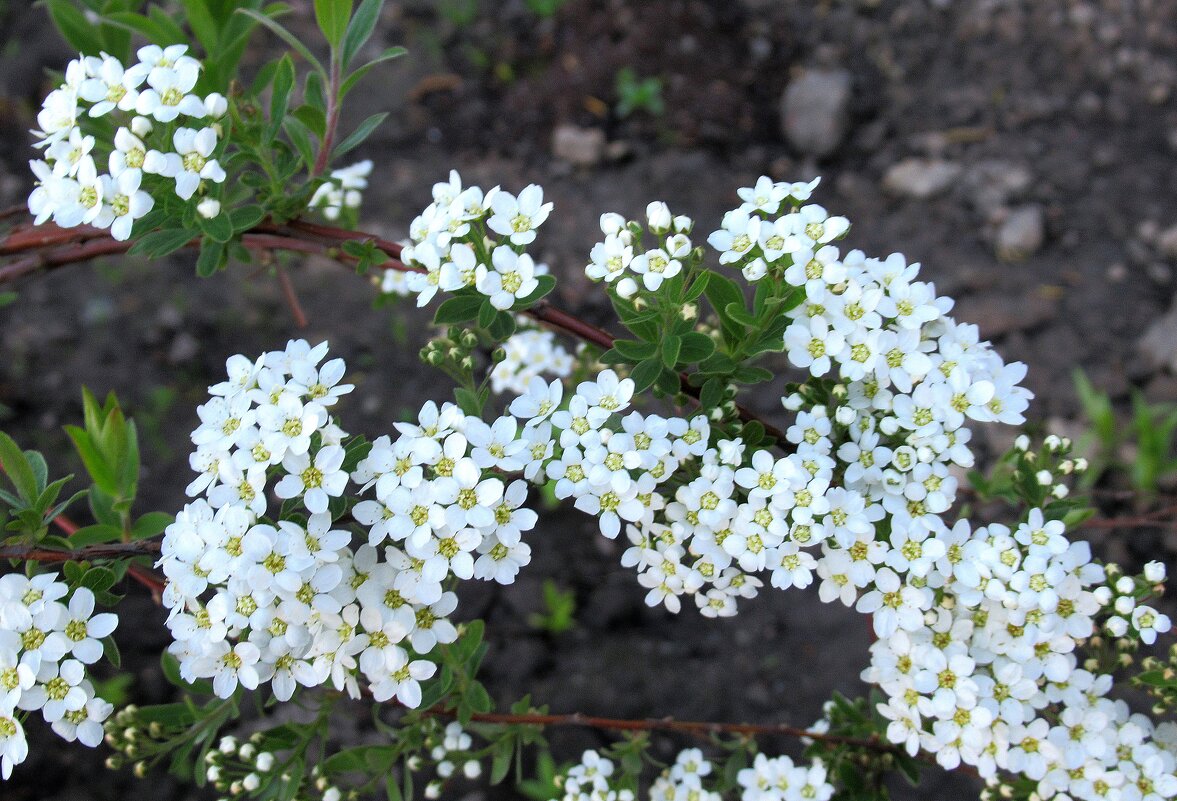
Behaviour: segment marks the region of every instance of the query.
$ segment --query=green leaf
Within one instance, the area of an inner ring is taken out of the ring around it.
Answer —
[[[182,0],[188,23],[200,44],[208,55],[213,55],[218,51],[219,35],[219,29],[216,21],[212,16],[205,0]]]
[[[280,60],[274,76],[270,104],[270,119],[266,131],[266,138],[271,140],[276,137],[284,121],[289,103],[289,98],[295,82],[295,70],[293,62],[288,53],[284,54]]]
[[[379,19],[385,0],[363,0],[348,25],[343,41],[342,52],[342,64],[347,67],[361,48],[371,36]]]
[[[490,302],[489,298],[484,298],[478,313],[478,325],[483,328],[488,328],[494,320],[498,313],[498,311]]]
[[[726,317],[745,326],[752,327],[757,326],[759,322],[757,318],[746,310],[742,298],[740,301],[728,304],[723,311]]]
[[[196,263],[196,274],[203,278],[210,277],[226,265],[227,259],[226,246],[222,243],[213,241],[209,238],[205,238]]]
[[[140,238],[128,251],[129,256],[141,254],[151,258],[159,258],[174,252],[186,246],[196,237],[192,231],[181,228],[172,228],[151,232]]]
[[[341,98],[345,97],[366,74],[374,67],[386,61],[405,55],[408,51],[403,47],[398,46],[386,49],[382,54],[359,67],[348,76],[342,83],[340,93]]]
[[[513,312],[525,309],[533,305],[552,291],[556,284],[556,279],[550,275],[541,275],[536,277],[537,285],[536,289],[523,298],[518,298],[511,308]]]
[[[243,207],[235,209],[229,212],[229,218],[234,232],[238,233],[252,229],[264,219],[265,215],[264,209],[258,205],[248,205]]]
[[[283,26],[269,16],[253,9],[239,8],[236,13],[242,14],[260,23],[280,38],[301,56],[319,72],[326,74],[322,64],[298,38]]]
[[[732,376],[734,380],[740,383],[753,384],[771,380],[775,376],[772,372],[764,368],[751,366],[745,366],[737,369]]]
[[[489,779],[491,785],[496,785],[502,782],[510,771],[511,766],[515,751],[515,741],[513,737],[505,736],[494,744],[492,766]]]
[[[470,294],[458,294],[446,300],[438,307],[433,321],[435,325],[447,325],[464,323],[479,317],[480,311],[484,305],[485,297],[476,293]]]
[[[309,167],[316,161],[311,141],[311,131],[298,118],[287,117],[284,123],[284,129],[302,160],[304,166]]]
[[[110,525],[97,524],[80,528],[69,538],[70,544],[78,548],[120,541],[123,533],[119,527]]]
[[[151,6],[151,17],[131,12],[113,12],[106,15],[105,19],[139,33],[155,44],[163,46],[187,42],[189,37],[165,14],[159,13],[160,9]]]
[[[232,239],[234,231],[232,223],[228,215],[222,212],[211,218],[199,217],[198,223],[202,231],[212,240],[217,243],[226,243]]]
[[[499,342],[504,341],[514,334],[516,327],[515,319],[513,315],[507,312],[500,311],[494,318],[489,326],[487,326],[487,331],[491,338]]]
[[[336,146],[332,154],[332,158],[337,158],[349,152],[359,145],[389,116],[389,112],[381,112],[370,116],[361,123],[349,136]]]
[[[634,340],[630,340],[618,339],[613,342],[613,348],[625,358],[635,363],[653,356],[658,352],[658,344],[651,342],[642,342]]]
[[[84,14],[69,0],[48,0],[47,5],[51,18],[58,30],[73,49],[83,53],[96,55],[102,44],[97,35],[98,31],[86,18]]]
[[[467,690],[465,699],[473,711],[480,713],[485,713],[490,712],[493,708],[493,703],[484,686],[480,683],[476,681],[472,681]]]
[[[689,332],[682,335],[681,339],[682,343],[678,359],[679,363],[690,364],[701,362],[710,356],[715,350],[715,342],[708,336],[700,332]]]
[[[320,108],[309,104],[301,104],[291,114],[306,126],[309,131],[314,134],[321,141],[325,133],[326,125],[326,119],[324,111]]]
[[[90,589],[96,593],[110,589],[116,583],[116,577],[113,571],[105,567],[96,566],[89,569],[82,577],[80,585]]]
[[[117,645],[113,637],[107,636],[101,640],[103,648],[104,657],[113,665],[116,670],[121,667],[121,654]]]
[[[715,377],[707,380],[703,385],[700,394],[700,405],[705,409],[709,409],[717,407],[723,400],[724,392],[726,385],[722,379]]]
[[[131,533],[132,539],[139,540],[153,537],[163,532],[165,528],[174,521],[174,516],[161,512],[150,512],[139,517],[133,525]]]
[[[651,357],[640,362],[631,372],[630,377],[634,382],[635,385],[634,394],[642,392],[652,386],[659,376],[662,371],[662,366],[660,360],[656,357]]]
[[[317,22],[320,30],[333,49],[337,49],[341,44],[347,31],[352,9],[352,0],[314,0],[314,8]]]
[[[661,354],[662,363],[667,369],[672,370],[677,365],[682,344],[681,337],[670,335],[663,339],[660,350]]]
[[[459,387],[454,390],[455,400],[460,409],[467,414],[473,416],[481,417],[482,409],[482,403],[477,393],[467,388]]]
[[[0,431],[0,463],[19,494],[26,503],[31,504],[35,502],[40,493],[32,467],[24,453],[15,442],[6,434]]]

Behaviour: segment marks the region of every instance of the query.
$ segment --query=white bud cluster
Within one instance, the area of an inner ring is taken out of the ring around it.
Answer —
[[[95,695],[95,688],[86,676],[85,666],[97,662],[103,654],[102,639],[112,634],[119,621],[114,613],[94,614],[95,596],[89,588],[77,587],[66,603],[62,603],[70,589],[52,573],[43,573],[30,577],[11,572],[0,577],[0,776],[8,780],[15,765],[25,761],[29,749],[18,711],[38,712],[60,737],[94,748],[103,741],[103,723],[112,712],[112,705]]]
[[[202,98],[192,93],[203,65],[187,54],[187,45],[173,45],[166,48],[150,45],[138,50],[138,63],[127,67],[111,55],[81,56],[68,64],[64,83],[47,96],[38,115],[37,146],[44,149],[44,159],[29,162],[38,182],[27,203],[37,225],[51,220],[64,229],[84,224],[110,230],[114,240],[128,240],[135,220],[149,213],[156,199],[144,188],[153,175],[174,180],[174,192],[185,201],[193,197],[204,181],[223,182],[226,176],[214,154],[221,133],[218,124],[202,128],[177,127],[165,142],[153,123],[168,125],[182,116],[199,120],[223,117],[228,107],[225,97],[215,93]],[[90,119],[112,114],[126,118],[116,128],[113,141],[100,141],[85,133],[83,111]],[[105,159],[108,172],[101,172],[96,157]]]
[[[333,170],[323,184],[317,188],[308,205],[310,210],[321,210],[328,220],[334,221],[339,219],[344,209],[358,209],[362,202],[362,192],[368,187],[368,180],[373,168],[373,163],[370,158],[349,166]]]

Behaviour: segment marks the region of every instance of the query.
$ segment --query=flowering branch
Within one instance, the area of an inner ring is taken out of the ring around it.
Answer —
[[[33,229],[19,228],[0,241],[0,256],[26,253],[31,254],[0,268],[0,285],[12,282],[27,275],[100,257],[125,253],[133,243],[116,241],[106,233],[88,228],[62,229],[50,223]],[[380,268],[405,272],[421,272],[420,268],[404,264],[399,258],[402,248],[399,244],[371,234],[297,220],[285,224],[263,223],[242,236],[241,243],[250,250],[282,250],[321,256],[343,264],[353,264],[357,259],[339,248],[345,242],[369,242],[389,258]],[[523,313],[545,326],[606,350],[614,346],[615,336],[542,299]],[[743,422],[759,421],[767,433],[778,441],[786,439],[782,431],[745,408],[736,407]],[[689,384],[683,373],[679,378],[682,392],[697,401],[701,390]],[[296,321],[301,328],[305,324],[305,317],[295,312]],[[185,247],[198,248],[201,240],[195,239]]]

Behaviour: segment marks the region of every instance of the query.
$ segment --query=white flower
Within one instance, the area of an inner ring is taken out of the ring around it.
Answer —
[[[327,511],[330,498],[342,496],[348,480],[348,473],[341,469],[346,453],[340,446],[327,446],[320,449],[314,456],[313,462],[309,454],[289,452],[281,464],[289,474],[282,478],[275,487],[275,493],[279,498],[286,499],[302,496],[307,509],[314,515]]]
[[[110,228],[112,238],[118,241],[125,241],[130,238],[134,221],[146,215],[154,207],[154,201],[148,193],[140,190],[141,174],[139,170],[127,169],[116,177],[102,175],[104,203],[100,212],[93,223],[96,228]]]
[[[495,195],[491,203],[493,214],[487,221],[488,227],[496,233],[508,237],[513,245],[529,245],[536,237],[535,231],[547,218],[553,206],[551,202],[543,203],[543,189],[537,185],[531,184],[524,188],[517,197],[505,192],[500,192]]]
[[[590,253],[590,262],[585,271],[587,276],[594,281],[603,279],[607,282],[612,282],[621,276],[633,260],[633,247],[618,234],[607,234],[604,241],[596,243]]]
[[[664,250],[660,248],[648,251],[633,259],[630,266],[634,272],[641,275],[643,283],[648,291],[657,291],[663,281],[680,273],[682,268],[681,262],[677,259],[672,257]]]
[[[479,265],[476,269],[476,286],[478,291],[490,298],[491,305],[500,310],[509,310],[516,301],[529,295],[537,288],[538,283],[535,279],[534,263],[529,255],[516,253],[506,246],[498,246],[492,253],[493,270],[488,269],[485,265]]]
[[[203,118],[208,113],[201,98],[190,93],[199,78],[200,64],[193,59],[185,57],[169,66],[157,66],[151,69],[146,78],[148,88],[142,90],[136,99],[135,109],[138,114],[151,117],[160,122],[166,123],[174,121],[181,114],[196,118]],[[127,77],[134,81],[142,71],[132,68]]]
[[[509,412],[516,417],[525,420],[527,426],[536,426],[545,420],[559,408],[563,394],[563,384],[559,379],[548,383],[538,376],[534,376],[528,381],[526,392],[513,400],[509,407]]]
[[[176,194],[184,200],[190,199],[197,190],[202,180],[208,180],[218,183],[225,181],[226,174],[217,160],[211,157],[217,145],[216,131],[210,127],[199,130],[181,127],[174,134],[172,139],[177,152],[165,154],[154,150],[147,154],[143,167],[144,171],[176,179]]]
[[[116,58],[106,55],[102,60],[96,75],[83,81],[78,88],[78,95],[82,99],[95,104],[89,111],[89,116],[96,117],[101,116],[113,110],[130,111],[136,108],[139,93],[136,89],[142,81],[135,81],[133,76],[127,76],[121,62]]]
[[[403,649],[396,648],[385,666],[385,675],[378,681],[372,683],[373,699],[382,702],[395,698],[406,707],[412,709],[420,705],[422,698],[420,682],[433,676],[437,668],[436,664],[425,660],[411,660]]]
[[[28,746],[24,731],[15,711],[17,701],[21,691],[14,689],[0,695],[0,777],[6,780],[10,778],[14,766],[23,762],[28,755]]]
[[[103,648],[99,640],[111,634],[118,625],[117,615],[110,613],[93,614],[95,602],[93,592],[85,587],[81,587],[75,590],[68,606],[68,619],[64,626],[64,633],[71,643],[70,653],[84,664],[93,664],[102,656]]]

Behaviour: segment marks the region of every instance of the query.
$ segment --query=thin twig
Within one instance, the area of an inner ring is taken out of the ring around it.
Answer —
[[[299,300],[294,286],[287,271],[283,265],[279,264],[276,269],[278,278],[283,294],[298,328],[306,328],[309,322]]]

